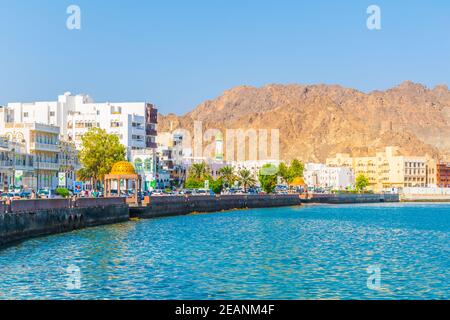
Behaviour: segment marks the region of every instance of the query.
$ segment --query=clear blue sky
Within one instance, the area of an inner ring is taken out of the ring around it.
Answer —
[[[15,101],[54,100],[57,95],[67,91],[89,93],[96,101],[152,101],[164,113],[173,112],[181,115],[207,99],[212,99],[231,87],[242,85],[260,86],[272,83],[335,83],[367,91],[391,87],[407,79],[431,86],[450,83],[450,1],[380,0],[312,1],[288,0],[170,0],[151,1],[137,0],[0,0],[0,104]],[[382,31],[369,31],[366,27],[366,9],[371,4],[380,5],[382,12]],[[66,7],[71,4],[79,5],[82,12],[82,28],[79,32],[66,29]]]

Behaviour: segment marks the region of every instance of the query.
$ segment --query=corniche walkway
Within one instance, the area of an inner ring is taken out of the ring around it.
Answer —
[[[334,195],[315,195],[306,200],[296,193],[287,195],[232,195],[210,196],[173,196],[151,197],[149,202],[141,206],[129,206],[124,198],[80,198],[75,200],[67,199],[14,200],[8,205],[0,201],[0,248],[13,243],[35,237],[66,232],[84,228],[124,222],[134,218],[144,219],[198,213],[216,212],[241,209],[299,206],[303,203],[329,203],[333,204],[399,202],[399,195],[356,195],[352,194]]]

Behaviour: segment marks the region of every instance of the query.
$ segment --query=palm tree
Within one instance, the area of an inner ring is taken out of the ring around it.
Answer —
[[[200,163],[196,163],[192,165],[189,169],[189,178],[199,180],[206,180],[210,175],[210,169],[208,165],[204,162]]]
[[[255,178],[250,171],[251,170],[245,169],[243,169],[239,171],[237,179],[239,182],[244,188],[244,192],[247,192],[248,187],[252,187],[255,186],[256,182],[256,180]]]
[[[231,187],[236,179],[236,177],[234,173],[234,168],[230,166],[224,166],[226,167],[222,167],[219,171],[219,173],[225,183],[226,186]]]

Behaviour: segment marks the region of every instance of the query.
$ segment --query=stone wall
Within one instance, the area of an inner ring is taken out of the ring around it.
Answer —
[[[314,194],[311,199],[305,200],[306,203],[323,203],[334,204],[371,203],[396,202],[399,202],[399,194]]]
[[[82,228],[128,221],[129,217],[129,210],[124,198],[104,198],[102,199],[78,199],[75,203],[68,200],[61,199],[43,200],[33,200],[13,201],[9,207],[3,203],[0,206],[0,247],[16,241],[27,239],[33,237],[66,232]]]
[[[219,211],[237,209],[258,208],[273,207],[294,206],[301,205],[301,200],[299,195],[223,195],[219,196],[175,196],[151,197],[149,205],[142,207],[130,207],[130,213],[131,217],[148,218],[152,218],[179,215],[184,215],[197,212],[215,212]]]

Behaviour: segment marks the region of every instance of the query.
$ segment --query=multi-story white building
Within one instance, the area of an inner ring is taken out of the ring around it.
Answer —
[[[127,146],[129,159],[133,150],[139,150],[149,148],[156,148],[156,137],[157,111],[152,104],[143,102],[131,103],[96,103],[87,95],[73,95],[68,92],[63,95],[59,96],[57,101],[24,103],[9,103],[7,107],[7,114],[8,122],[21,123],[41,123],[60,127],[62,139],[75,142],[78,148],[81,144],[81,137],[91,128],[96,127],[104,129],[109,133],[117,135],[123,145]]]
[[[345,189],[349,187],[353,187],[355,183],[355,175],[352,168],[346,167],[331,167],[324,164],[309,163],[305,165],[304,176],[304,181],[309,187],[329,189],[334,189],[341,190]]]
[[[0,136],[0,191],[7,192],[15,186],[27,189],[32,187],[34,183],[35,172],[34,165],[34,157],[26,152],[25,144],[21,142],[13,142],[4,136]]]
[[[59,127],[36,123],[5,123],[0,116],[0,129],[3,136],[0,140],[2,141],[1,146],[0,178],[4,190],[13,188],[34,189],[41,189],[45,188],[54,189],[58,186],[72,188],[72,183],[75,179],[75,173],[79,168],[77,152],[73,143],[64,142],[59,139],[60,135]],[[60,179],[64,174],[64,185],[61,185]]]

